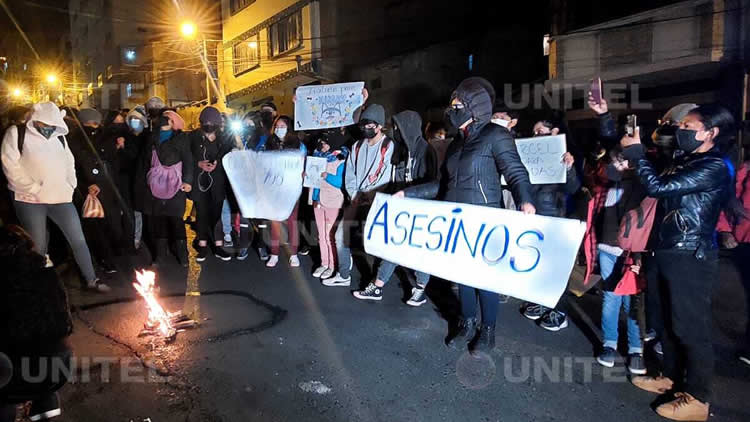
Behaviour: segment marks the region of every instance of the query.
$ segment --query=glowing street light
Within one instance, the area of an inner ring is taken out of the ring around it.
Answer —
[[[250,41],[248,44],[249,48],[254,50],[257,49],[258,45],[257,41]]]
[[[20,88],[14,88],[12,91],[12,96],[15,98],[21,98],[23,95],[23,90]]]
[[[46,80],[49,84],[53,84],[57,82],[57,76],[54,74],[49,74],[46,76]]]
[[[180,31],[183,37],[187,39],[191,39],[195,37],[197,30],[196,25],[192,22],[190,21],[186,21],[181,24]]]

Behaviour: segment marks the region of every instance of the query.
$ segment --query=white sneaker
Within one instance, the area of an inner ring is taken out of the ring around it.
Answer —
[[[319,266],[312,274],[312,276],[316,278],[321,278],[322,274],[324,274],[328,269],[328,268],[324,266]]]
[[[406,302],[408,306],[419,307],[427,301],[424,289],[418,288],[412,288],[412,295],[410,299]]]
[[[333,268],[327,268],[320,276],[321,279],[326,279],[331,278],[334,274],[335,272]]]
[[[289,259],[289,263],[291,267],[299,267],[300,265],[300,261],[297,255],[292,255]]]
[[[229,233],[228,233],[224,235],[224,238],[223,245],[227,247],[233,247],[233,239],[231,234]]]
[[[322,284],[325,286],[332,287],[346,287],[350,286],[351,282],[351,277],[347,278],[343,278],[340,273],[336,273],[334,277],[322,280]]]
[[[279,259],[278,255],[270,255],[270,257],[266,263],[266,267],[271,268],[275,267],[278,263]]]

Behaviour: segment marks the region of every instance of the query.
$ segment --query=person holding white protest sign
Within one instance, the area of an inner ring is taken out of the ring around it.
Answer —
[[[445,111],[449,120],[459,131],[459,137],[451,144],[439,180],[406,189],[396,195],[421,198],[439,198],[448,201],[498,208],[502,207],[502,190],[500,180],[502,175],[507,180],[522,211],[527,214],[535,214],[534,198],[528,174],[517,152],[515,143],[508,129],[491,123],[492,108],[495,100],[495,90],[489,82],[482,78],[474,77],[464,80],[452,94],[450,107]],[[460,285],[461,315],[456,334],[449,335],[448,346],[456,348],[467,344],[472,351],[489,351],[495,347],[495,328],[499,299],[497,293]],[[477,321],[477,293],[481,307],[481,328]]]
[[[321,284],[331,287],[346,287],[351,285],[351,271],[353,264],[351,253],[351,240],[352,234],[349,230],[353,224],[358,224],[364,221],[375,191],[379,190],[391,182],[392,166],[392,158],[394,151],[394,142],[382,131],[385,124],[385,110],[381,105],[373,104],[365,109],[360,118],[359,126],[364,138],[355,143],[347,161],[345,173],[345,186],[351,202],[344,210],[342,220],[335,231],[335,240],[338,250],[338,263],[339,271],[334,277],[323,280]]]
[[[297,133],[292,130],[292,119],[287,116],[279,116],[273,124],[273,134],[266,144],[266,151],[283,150],[298,150],[302,152],[302,156],[306,155],[306,147],[300,141]],[[299,234],[297,218],[299,207],[298,201],[286,222],[289,239],[290,254],[289,263],[291,267],[300,267],[300,262],[297,254],[299,246]],[[271,221],[271,255],[265,266],[270,268],[276,266],[279,260],[281,229],[282,221]]]
[[[395,184],[402,187],[434,180],[437,174],[437,155],[433,147],[428,144],[421,134],[422,119],[416,111],[407,110],[397,114],[392,118],[394,125],[393,132],[395,141],[401,146],[406,147],[405,161],[401,171],[396,173],[394,179]],[[382,299],[382,289],[390,279],[397,265],[384,259],[380,264],[377,274],[377,279],[373,282],[369,283],[365,289],[353,292],[354,297],[361,300],[374,300],[378,301]],[[406,303],[411,306],[420,306],[426,302],[424,290],[430,278],[430,274],[416,271],[417,287],[412,289],[412,296]]]
[[[560,158],[566,168],[566,180],[564,184],[538,184],[532,185],[532,190],[536,200],[537,214],[554,217],[565,217],[566,196],[575,194],[581,188],[581,183],[574,167],[574,156],[567,150]],[[550,309],[539,304],[526,304],[522,315],[533,321],[540,320],[540,326],[549,331],[558,331],[568,326],[567,314],[562,308],[563,298],[556,309]],[[541,120],[533,126],[534,137],[553,136],[560,134],[560,128],[550,120]]]
[[[321,188],[310,189],[309,200],[313,207],[318,232],[321,264],[313,273],[314,277],[323,279],[330,278],[335,273],[336,263],[336,245],[334,239],[334,228],[337,224],[344,201],[344,196],[342,191],[345,165],[345,161],[349,154],[349,149],[339,142],[344,138],[329,137],[325,134],[321,134],[317,141],[317,147],[313,154],[314,157],[322,157],[327,159],[326,171],[321,174]]]

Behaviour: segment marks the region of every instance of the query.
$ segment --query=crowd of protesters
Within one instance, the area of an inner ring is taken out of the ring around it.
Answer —
[[[362,254],[361,230],[376,192],[515,210],[527,214],[586,219],[589,223],[587,246],[595,257],[586,263],[601,275],[603,340],[596,361],[609,368],[617,363],[620,311],[626,312],[627,368],[636,387],[670,397],[657,411],[663,417],[678,420],[708,419],[712,377],[711,290],[718,277],[718,246],[731,248],[745,283],[750,277],[750,225],[745,208],[750,206],[747,162],[736,169],[727,156],[736,130],[731,113],[717,105],[679,104],[669,111],[649,138],[637,128],[627,133],[609,113],[606,99],[589,98],[589,105],[599,122],[599,135],[588,152],[576,151],[569,136],[567,152],[559,158],[567,170],[564,184],[532,184],[514,144],[520,116],[516,111],[496,107],[496,93],[489,81],[474,77],[463,81],[448,99],[445,121],[424,122],[417,111],[405,110],[388,119],[382,106],[371,103],[358,112],[358,125],[308,133],[295,132],[292,117],[280,115],[273,102],[232,120],[213,107],[205,107],[199,116],[200,127],[189,132],[181,116],[156,96],[140,107],[103,114],[95,109],[61,110],[52,103],[37,104],[12,119],[2,142],[2,163],[14,215],[22,228],[5,229],[2,235],[21,246],[2,247],[2,261],[21,259],[20,263],[48,278],[44,269],[53,265],[48,252],[48,218],[64,233],[87,288],[100,293],[111,290],[98,274],[117,272],[117,255],[133,255],[145,244],[154,267],[173,259],[187,267],[190,255],[200,264],[212,255],[222,261],[247,259],[252,251],[270,268],[278,266],[282,252],[282,231],[288,232],[288,265],[298,268],[310,245],[301,245],[299,225],[315,221],[320,258],[311,275],[329,287],[351,287],[355,254]],[[327,160],[320,187],[305,191],[285,221],[243,219],[222,163],[224,156],[234,150],[272,151],[291,150]],[[505,299],[496,293],[459,285],[460,317],[446,340],[447,346],[485,353],[494,348],[498,308]],[[639,211],[648,203],[656,204],[653,226],[645,250],[629,250],[619,242],[620,227],[631,211]],[[535,303],[523,304],[522,315],[552,332],[568,327],[567,302],[574,299],[564,296],[554,310]],[[379,302],[397,264],[377,259],[372,280],[357,280],[354,298]],[[566,134],[565,122],[556,116],[534,122],[531,137]],[[430,274],[417,271],[408,306],[424,305]],[[189,254],[185,219],[189,202],[195,212],[195,254]],[[618,289],[626,272],[646,281],[644,288],[624,293]],[[660,368],[647,368],[644,353],[647,344],[662,356]],[[571,213],[573,197],[589,203],[588,216]],[[739,358],[749,365],[750,327]],[[67,326],[58,326],[51,340],[55,343],[69,331]]]

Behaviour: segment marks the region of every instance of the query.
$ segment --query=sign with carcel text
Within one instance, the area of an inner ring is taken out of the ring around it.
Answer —
[[[554,184],[565,183],[567,171],[565,164],[562,162],[563,156],[566,152],[566,139],[565,135],[558,135],[554,136],[542,136],[516,139],[517,149],[522,162],[527,169],[532,184]]]

